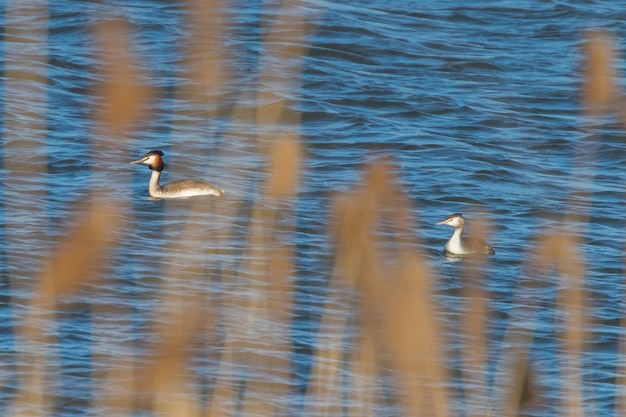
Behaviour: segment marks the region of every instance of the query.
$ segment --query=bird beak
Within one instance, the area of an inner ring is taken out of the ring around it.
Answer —
[[[446,220],[448,219],[440,221],[434,224],[438,225],[447,224],[447,221]]]
[[[144,162],[144,159],[139,159],[141,160],[136,160],[129,163],[130,164],[139,164]]]

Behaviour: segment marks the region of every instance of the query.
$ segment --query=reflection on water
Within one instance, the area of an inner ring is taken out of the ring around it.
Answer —
[[[611,44],[594,36],[581,71],[581,35],[587,22],[615,28],[623,9],[600,13],[594,5],[566,4],[437,5],[288,3],[270,4],[120,4],[111,23],[109,5],[78,2],[29,8],[10,0],[1,17],[6,40],[0,47],[4,58],[2,174],[1,351],[0,408],[5,415],[429,415],[553,415],[565,412],[622,416],[620,352],[622,335],[622,168],[624,160],[621,120],[594,118],[617,102],[601,79],[611,75]],[[135,172],[126,163],[147,149],[163,149],[168,155],[168,178],[199,178],[224,187],[225,199],[197,198],[170,201],[147,199],[147,172]],[[432,225],[445,214],[469,211],[490,224],[489,242],[498,250],[494,257],[451,259],[440,252],[449,234]],[[589,81],[581,117],[579,78],[584,74]]]

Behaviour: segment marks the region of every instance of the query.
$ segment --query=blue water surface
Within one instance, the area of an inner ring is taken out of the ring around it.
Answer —
[[[288,397],[266,400],[294,415],[314,414],[306,396],[315,372],[315,352],[338,332],[346,360],[327,364],[340,370],[345,381],[360,379],[349,359],[358,337],[358,304],[350,286],[332,285],[337,274],[332,233],[337,198],[361,188],[366,165],[385,158],[393,165],[398,184],[411,206],[413,251],[423,256],[435,278],[432,299],[438,308],[451,375],[451,415],[503,415],[503,379],[514,367],[507,355],[512,349],[527,352],[541,405],[525,411],[528,415],[546,416],[564,413],[568,385],[563,375],[578,375],[586,415],[618,416],[623,394],[619,386],[623,301],[623,168],[626,156],[621,115],[593,119],[582,116],[583,48],[591,32],[604,31],[612,41],[619,89],[626,28],[625,2],[536,1],[412,2],[386,1],[226,2],[222,9],[194,8],[184,2],[142,1],[50,2],[47,6],[8,1],[0,8],[1,105],[0,312],[0,411],[13,414],[38,405],[23,399],[33,375],[45,378],[44,393],[55,398],[48,415],[79,416],[121,413],[113,399],[137,382],[133,374],[114,374],[121,384],[112,388],[105,383],[120,363],[139,370],[148,364],[147,356],[190,295],[201,295],[203,317],[187,370],[195,377],[194,402],[207,409],[225,366],[232,366],[233,385],[262,381],[270,371],[251,357],[287,358],[289,371],[280,382],[288,386]],[[120,208],[112,252],[97,278],[54,307],[32,304],[49,262],[83,214],[91,210],[90,201],[104,201]],[[565,225],[577,239],[585,297],[580,318],[587,326],[579,362],[568,362],[563,297],[569,285],[555,270],[537,272],[531,267],[539,237]],[[101,122],[107,103],[103,91],[108,68],[98,30],[111,21],[121,22],[118,43],[131,59],[137,83],[147,86],[146,108],[140,121],[121,133]],[[487,221],[496,256],[484,264],[480,280],[470,280],[472,264],[447,260],[440,251],[452,230],[434,224],[453,212],[463,212],[470,222]],[[165,179],[200,177],[225,189],[228,197],[170,202],[147,200],[148,169],[127,163],[154,148],[166,152]],[[256,266],[267,261],[273,241],[292,249],[293,267],[288,283],[293,295],[288,325],[277,330],[270,317],[258,317],[236,299],[265,305],[265,272]],[[275,138],[297,136],[303,146],[298,192],[272,217],[273,202],[265,197],[268,147]],[[460,375],[466,341],[456,335],[468,312],[468,293],[478,290],[487,300],[486,362],[483,395],[473,399],[466,391],[476,382]],[[365,408],[349,390],[337,392],[329,415],[359,414]],[[377,415],[399,415],[392,394],[379,387],[387,401],[376,405]],[[163,415],[149,400],[131,405],[133,415]],[[31,339],[22,329],[34,323],[43,333]],[[257,110],[284,106],[276,120]],[[245,344],[246,363],[229,355]],[[255,414],[239,403],[237,415]],[[274,337],[288,341],[286,349],[279,349]],[[306,22],[303,35],[296,30],[300,21]],[[33,358],[49,358],[38,366]]]

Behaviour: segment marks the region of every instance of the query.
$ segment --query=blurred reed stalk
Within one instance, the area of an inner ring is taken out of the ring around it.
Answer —
[[[392,391],[402,414],[412,416],[449,416],[450,397],[445,384],[448,376],[440,349],[444,343],[433,300],[432,275],[421,255],[415,251],[416,243],[412,236],[416,226],[411,213],[409,199],[398,188],[393,167],[386,163],[372,165],[368,170],[355,217],[363,219],[359,227],[365,227],[366,239],[359,243],[346,241],[354,249],[362,251],[358,265],[360,269],[357,279],[363,330],[372,334],[376,349],[375,356],[378,365],[389,366],[397,384]],[[338,259],[346,246],[342,245],[338,247]],[[382,222],[386,223],[386,233],[381,233]],[[390,362],[381,361],[386,355]]]
[[[619,88],[619,79],[615,69],[615,55],[612,38],[606,33],[600,32],[592,32],[587,37],[584,49],[585,80],[583,85],[584,99],[584,112],[595,131],[599,132],[606,119],[616,115],[621,115],[622,123],[626,128],[626,101]],[[616,394],[615,403],[616,415],[626,415],[626,359],[626,335],[622,332],[619,338],[618,350],[620,359],[616,367]],[[622,307],[622,312],[620,322],[622,330],[626,328],[626,307]],[[626,290],[622,296],[622,305],[626,299]],[[626,264],[626,257],[623,263]]]
[[[41,181],[44,175],[44,164],[37,163],[32,159],[32,155],[44,155],[41,151],[44,147],[47,105],[46,94],[47,42],[45,21],[38,20],[40,15],[47,16],[47,8],[42,4],[30,5],[8,0],[6,6],[4,40],[6,47],[4,61],[3,138],[2,166],[5,172],[4,185],[13,184],[16,190],[30,183]],[[15,331],[18,347],[16,354],[18,363],[14,368],[18,381],[13,400],[6,408],[10,414],[15,410],[28,410],[33,416],[46,415],[49,410],[50,393],[46,392],[44,361],[49,353],[48,344],[49,339],[35,312],[47,323],[54,315],[45,304],[46,310],[38,311],[43,303],[35,299],[31,305],[21,308],[17,305],[12,305],[12,312],[17,317],[26,317]],[[11,220],[4,224],[7,250],[20,247],[24,239],[43,240],[43,205],[38,203],[44,199],[45,193],[42,189],[35,191],[30,187],[27,192],[11,191],[6,185],[2,197],[9,202],[11,198],[24,203],[19,206],[3,203],[4,217]],[[16,272],[32,268],[32,263],[42,262],[47,253],[33,254],[32,258],[16,256],[5,256],[8,264],[4,269],[10,293],[28,289],[29,283]],[[11,372],[3,372],[0,387],[10,387],[13,383],[10,378]],[[0,357],[7,368],[16,360],[3,351]],[[14,300],[9,296],[6,300],[8,306]],[[36,348],[39,343],[44,347],[43,351]],[[23,70],[26,65],[30,70]]]

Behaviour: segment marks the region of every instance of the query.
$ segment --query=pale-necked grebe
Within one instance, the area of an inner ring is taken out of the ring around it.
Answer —
[[[492,246],[491,246],[483,240],[478,238],[469,238],[463,236],[463,232],[465,221],[461,213],[456,213],[447,217],[442,221],[435,223],[438,225],[448,225],[454,227],[454,231],[451,237],[446,243],[444,247],[445,252],[454,255],[464,255],[479,254],[494,255],[495,251]]]
[[[152,150],[144,155],[138,160],[130,162],[132,164],[143,164],[148,165],[152,172],[149,184],[149,196],[156,198],[182,198],[206,195],[224,196],[224,191],[205,182],[191,179],[175,181],[164,185],[159,185],[160,177],[165,165],[161,157],[165,154],[159,150]]]

